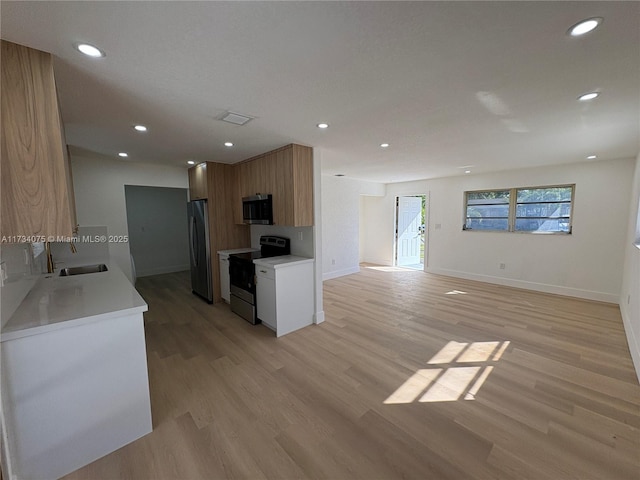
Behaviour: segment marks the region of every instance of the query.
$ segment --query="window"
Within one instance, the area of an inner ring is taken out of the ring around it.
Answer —
[[[504,231],[527,233],[558,233],[571,234],[572,205],[575,185],[515,188],[509,189],[465,192],[465,222],[463,226],[464,230]]]
[[[466,192],[466,214],[465,229],[484,230],[502,230],[507,231],[509,226],[510,190],[500,190],[498,191]]]

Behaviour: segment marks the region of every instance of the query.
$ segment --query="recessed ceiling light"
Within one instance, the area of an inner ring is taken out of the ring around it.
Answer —
[[[588,158],[586,159],[592,160],[597,158],[597,156],[595,155],[590,155],[586,157]]]
[[[145,132],[147,131],[147,127],[143,125],[135,125],[134,128],[137,131],[141,132]]]
[[[388,143],[381,143],[380,146],[382,148],[387,148],[391,145]]]
[[[464,173],[467,174],[471,173],[471,170],[465,170]]]
[[[325,123],[318,123],[317,126],[318,128],[323,129],[327,129],[329,126],[329,124]]]
[[[95,58],[99,58],[107,56],[103,51],[92,45],[83,43],[81,43],[76,45],[76,49],[82,53],[86,55]]]
[[[128,154],[124,152],[122,152],[118,153],[119,156],[124,158],[129,156],[128,155]]]
[[[188,159],[187,164],[191,165],[195,165],[196,162],[193,160],[189,160]]]
[[[575,37],[583,35],[592,31],[599,26],[602,22],[604,18],[598,17],[594,17],[582,21],[578,23],[573,26],[568,30],[568,34]]]
[[[578,100],[581,101],[588,101],[594,99],[599,96],[599,92],[589,92],[578,97]]]
[[[227,147],[232,147],[235,145],[231,142],[226,142],[223,144]]]

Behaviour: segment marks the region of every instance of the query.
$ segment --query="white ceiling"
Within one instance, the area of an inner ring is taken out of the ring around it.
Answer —
[[[111,158],[126,150],[130,161],[186,166],[187,159],[233,163],[292,142],[322,148],[322,172],[385,183],[464,174],[460,167],[473,164],[472,173],[585,161],[587,155],[596,154],[600,160],[637,157],[640,147],[640,2],[632,2],[130,2],[15,2],[1,1],[1,38],[53,53],[67,142],[77,151],[88,150]],[[568,27],[593,15],[604,17],[603,25],[580,39],[567,36]],[[76,52],[74,42],[89,42],[106,51],[106,58],[91,59]],[[226,124],[218,118],[228,110],[256,117],[244,127]],[[601,96],[588,104],[576,101],[579,94],[599,90]],[[143,135],[131,129],[138,122],[150,127]],[[331,124],[327,131],[316,128],[318,121]],[[385,150],[378,146],[384,141],[392,145]],[[224,147],[225,140],[235,143],[233,148]]]

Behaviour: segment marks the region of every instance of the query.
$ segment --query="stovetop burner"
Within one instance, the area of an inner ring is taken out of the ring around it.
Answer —
[[[290,253],[290,239],[285,237],[273,236],[265,236],[260,237],[261,250],[258,252],[251,252],[234,254],[230,255],[229,259],[233,258],[242,261],[251,262],[256,259],[276,256],[289,255]]]
[[[257,251],[259,252],[252,252],[238,253],[230,255],[230,257],[234,257],[236,259],[248,262],[251,262],[256,259],[263,258],[264,258],[264,256],[261,251]]]

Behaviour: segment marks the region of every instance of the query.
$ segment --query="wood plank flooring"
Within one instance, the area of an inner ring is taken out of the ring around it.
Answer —
[[[628,350],[618,306],[544,294],[411,271],[363,267],[360,273],[328,281],[324,285],[325,322],[277,339],[265,326],[252,326],[229,311],[228,305],[209,305],[191,294],[187,272],[140,278],[137,287],[150,306],[145,319],[154,432],[73,473],[66,479],[505,479],[640,479],[640,390]]]

